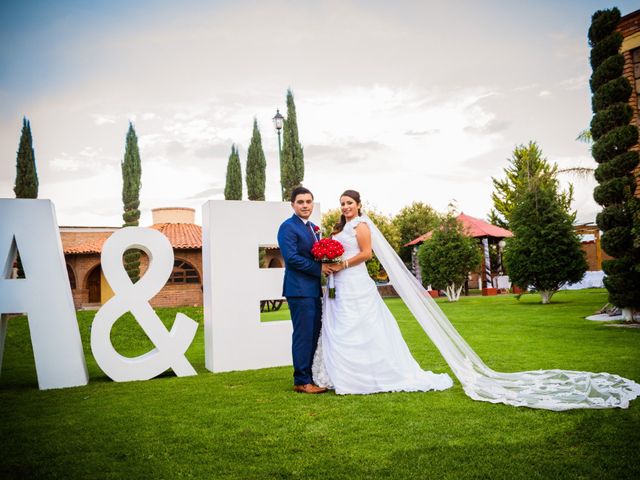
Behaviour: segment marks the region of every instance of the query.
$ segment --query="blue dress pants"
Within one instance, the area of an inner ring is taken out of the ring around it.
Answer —
[[[321,297],[287,297],[288,306],[290,310],[293,327],[292,342],[292,352],[294,371],[294,385],[301,385],[313,383],[312,374],[312,364],[321,328],[322,302]]]

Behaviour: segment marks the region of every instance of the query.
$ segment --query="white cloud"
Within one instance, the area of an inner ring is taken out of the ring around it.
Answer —
[[[515,87],[512,89],[514,92],[518,92],[530,90],[539,87],[539,85],[535,83],[530,83],[532,84],[528,84]]]
[[[278,142],[271,121],[277,107],[285,114],[285,90],[291,86],[295,92],[300,136],[306,155],[305,181],[325,207],[334,205],[343,188],[360,188],[365,199],[384,212],[394,212],[414,200],[422,200],[442,210],[453,197],[463,211],[483,218],[490,207],[491,175],[499,175],[514,145],[537,139],[546,153],[569,159],[582,155],[586,147],[573,140],[591,119],[588,77],[590,72],[585,36],[589,16],[566,15],[566,10],[541,4],[501,7],[501,16],[492,15],[490,7],[466,4],[466,16],[445,4],[407,2],[401,6],[348,2],[217,3],[194,12],[160,7],[139,17],[134,11],[128,21],[95,23],[55,40],[51,75],[58,81],[42,83],[37,92],[28,91],[0,118],[0,153],[11,159],[17,146],[16,120],[26,111],[31,118],[42,193],[55,200],[64,223],[120,224],[120,164],[129,120],[136,126],[143,165],[142,209],[171,205],[199,206],[205,197],[221,198],[227,160],[232,142],[239,146],[243,168],[254,116],[259,122],[267,163],[267,199],[279,200]],[[9,195],[14,167],[0,169],[0,194]],[[0,85],[0,97],[17,98],[7,85]],[[524,8],[534,28],[522,28]],[[453,35],[453,23],[465,36]],[[287,28],[273,28],[286,18]]]
[[[76,171],[80,168],[81,164],[80,159],[70,157],[66,152],[61,152],[60,156],[54,158],[51,162],[51,167],[55,170],[66,172],[71,172]]]
[[[76,155],[70,155],[65,152],[61,152],[59,156],[54,157],[49,166],[53,171],[64,172],[97,171],[101,166],[101,161],[102,149],[97,149],[91,146],[86,146]]]
[[[95,124],[99,126],[102,125],[108,124],[112,124],[116,123],[117,119],[117,117],[113,115],[97,114],[92,114]]]
[[[569,78],[560,82],[559,85],[563,89],[571,91],[571,90],[588,89],[589,87],[589,75],[585,74],[570,78]]]

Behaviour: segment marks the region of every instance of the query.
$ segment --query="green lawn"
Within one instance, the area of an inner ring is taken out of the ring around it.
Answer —
[[[106,378],[93,361],[89,346],[89,327],[94,313],[79,312],[78,317],[91,379],[86,387],[39,392],[25,319],[10,320],[0,387],[0,456],[0,478],[152,478],[163,479],[186,478],[418,478],[422,479],[495,478],[505,479],[640,478],[640,399],[627,410],[579,410],[560,413],[472,401],[465,395],[459,383],[444,392],[378,394],[369,396],[303,395],[291,392],[291,367],[213,375],[205,369],[202,326],[187,354],[200,375],[179,379],[169,373],[148,382],[115,383]],[[439,300],[455,326],[491,368],[507,371],[544,368],[561,368],[612,372],[640,381],[640,330],[609,327],[582,319],[606,303],[604,291],[558,292],[551,305],[540,305],[538,296],[525,294],[519,302],[511,296],[462,298],[456,305]],[[420,364],[437,372],[451,371],[399,299],[386,300],[398,319],[409,346]],[[111,337],[122,353],[131,355],[146,352],[150,345],[131,317],[123,317],[115,326]],[[202,323],[202,309],[186,308],[180,310]],[[163,309],[158,312],[169,325],[177,309]]]

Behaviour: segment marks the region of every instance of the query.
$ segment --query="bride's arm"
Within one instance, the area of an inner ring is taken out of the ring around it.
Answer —
[[[341,263],[334,266],[332,270],[337,272],[346,268],[354,266],[372,259],[371,233],[369,227],[366,223],[363,222],[355,227],[356,237],[360,251],[359,253],[352,257],[347,259]]]

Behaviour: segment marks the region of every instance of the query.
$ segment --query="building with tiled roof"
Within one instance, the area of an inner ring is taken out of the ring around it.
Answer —
[[[491,224],[481,219],[461,213],[455,218],[463,227],[467,235],[477,239],[482,242],[487,241],[486,249],[483,249],[484,260],[482,265],[478,267],[477,271],[471,272],[467,282],[467,288],[482,288],[482,274],[484,271],[487,284],[492,275],[491,270],[485,272],[483,266],[487,265],[491,265],[491,260],[486,257],[490,255],[490,249],[494,250],[498,259],[497,265],[494,261],[495,276],[502,273],[500,240],[514,236],[510,231]],[[419,236],[404,245],[404,247],[412,246],[412,266],[417,278],[422,282],[419,263],[417,257],[417,252],[420,245],[431,238],[433,232],[429,231]]]
[[[504,238],[508,238],[513,235],[510,231],[489,223],[483,220],[461,213],[456,217],[457,221],[463,225],[464,229],[468,235],[474,238],[482,238],[486,237],[500,240]],[[431,238],[432,232],[428,232],[403,245],[406,247],[418,245]]]
[[[152,210],[153,223],[150,227],[163,233],[169,240],[174,250],[174,267],[172,273],[165,286],[150,302],[154,307],[165,306],[202,306],[202,227],[195,224],[195,210],[190,208],[160,208]],[[110,235],[121,227],[60,227],[61,238],[75,305],[76,309],[98,307],[114,295],[102,272],[100,260],[103,244]],[[141,274],[145,271],[148,265],[148,260],[144,254],[141,260]]]

